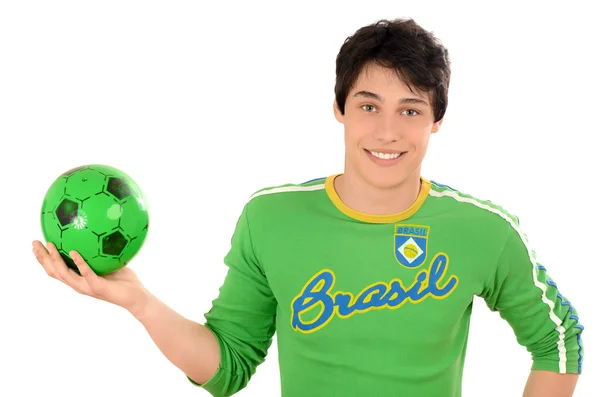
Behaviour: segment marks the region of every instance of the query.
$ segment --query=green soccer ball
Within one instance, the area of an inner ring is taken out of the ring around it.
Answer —
[[[77,251],[96,274],[105,275],[113,272],[127,265],[141,249],[148,233],[149,218],[147,204],[140,188],[128,175],[117,169],[104,165],[84,165],[70,170],[58,177],[49,188],[44,198],[41,213],[41,225],[44,238],[55,245],[68,267],[79,273],[77,268],[68,253],[73,250]]]

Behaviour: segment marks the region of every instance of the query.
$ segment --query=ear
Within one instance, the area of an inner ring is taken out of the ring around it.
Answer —
[[[441,127],[443,122],[443,119],[442,119],[433,124],[431,132],[433,133],[437,133]]]
[[[342,113],[339,108],[337,102],[334,97],[333,106],[334,116],[338,122],[343,123],[344,121],[344,115],[342,115]]]

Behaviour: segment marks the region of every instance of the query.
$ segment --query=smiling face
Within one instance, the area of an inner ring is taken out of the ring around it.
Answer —
[[[343,116],[334,101],[334,111],[337,120],[344,124],[346,153],[345,158],[345,174],[355,180],[359,179],[374,187],[386,189],[400,186],[405,182],[415,182],[420,179],[421,165],[427,150],[430,134],[439,131],[442,121],[434,122],[434,115],[430,96],[424,93],[412,92],[406,84],[400,80],[396,72],[392,69],[385,68],[374,64],[368,64],[361,72],[348,95]]]

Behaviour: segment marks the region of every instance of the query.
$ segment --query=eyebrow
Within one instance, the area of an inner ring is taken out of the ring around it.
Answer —
[[[379,95],[369,91],[365,91],[363,90],[358,92],[353,95],[355,97],[363,97],[375,99],[383,103],[384,99]],[[419,98],[411,97],[403,98],[399,100],[399,104],[415,104],[430,105],[424,100]]]

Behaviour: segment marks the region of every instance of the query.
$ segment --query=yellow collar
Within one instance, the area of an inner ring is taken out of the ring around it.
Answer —
[[[360,212],[353,209],[344,204],[335,189],[334,184],[335,178],[342,174],[335,174],[327,177],[325,184],[325,189],[330,199],[333,203],[341,212],[350,217],[357,220],[369,223],[375,223],[382,224],[400,222],[415,214],[421,207],[430,192],[431,182],[421,176],[421,188],[417,198],[413,204],[407,209],[399,213],[384,215],[373,215]]]

